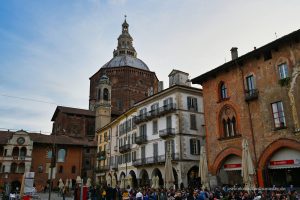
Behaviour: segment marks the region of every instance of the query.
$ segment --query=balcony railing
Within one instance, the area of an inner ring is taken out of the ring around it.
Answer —
[[[119,147],[119,151],[120,153],[124,153],[130,150],[130,144],[126,144],[124,145]]]
[[[164,138],[171,137],[175,136],[175,128],[166,128],[168,129],[160,130],[159,133],[159,137]]]
[[[95,167],[95,172],[98,173],[103,173],[109,170],[109,166],[107,165],[102,165],[104,166],[100,166],[96,168]]]
[[[157,164],[161,164],[165,163],[166,157],[165,155],[158,155],[158,156],[143,158],[134,160],[133,162],[132,160],[132,165],[138,167],[136,166],[148,165]],[[171,155],[172,159],[173,160],[179,160],[179,155],[178,153],[174,153]]]
[[[141,135],[143,136],[136,136],[135,139],[135,143],[139,145],[143,144],[143,143],[147,142],[147,139],[146,135]]]
[[[148,121],[154,118],[159,117],[163,115],[167,114],[176,110],[176,104],[174,103],[170,104],[168,104],[156,109],[152,110],[148,111],[150,112],[144,113],[139,115],[134,118],[135,122],[135,124],[138,124],[143,122]]]
[[[247,90],[245,91],[246,95],[245,97],[245,101],[249,101],[254,100],[258,98],[259,91],[256,89],[250,89],[252,90]]]

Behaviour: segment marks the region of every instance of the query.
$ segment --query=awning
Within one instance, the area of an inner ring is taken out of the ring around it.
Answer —
[[[296,168],[300,168],[300,153],[299,151],[287,148],[283,148],[277,152],[271,157],[268,167],[270,169],[279,169]]]
[[[232,155],[228,157],[225,161],[223,165],[224,170],[227,171],[241,170],[242,166],[242,161],[240,157],[233,155]]]

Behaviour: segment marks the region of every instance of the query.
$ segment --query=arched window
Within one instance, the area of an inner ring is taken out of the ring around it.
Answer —
[[[13,163],[11,164],[10,173],[16,173],[17,168],[17,164],[15,163]]]
[[[24,160],[26,156],[27,152],[27,151],[26,147],[22,147],[20,151],[20,156],[22,160]]]
[[[109,99],[109,92],[107,88],[104,88],[103,93],[103,100],[104,100],[108,101]]]
[[[65,149],[60,149],[58,152],[58,157],[57,162],[64,162],[65,161],[66,151]]]
[[[76,172],[76,166],[72,166],[72,173],[75,174]]]
[[[221,100],[224,99],[228,98],[226,85],[225,84],[224,82],[221,82],[220,87],[220,98]]]
[[[234,137],[238,135],[237,127],[236,114],[235,110],[230,106],[226,105],[221,109],[220,114],[220,127],[219,129],[221,133],[220,132],[220,137],[223,138]]]
[[[24,173],[25,171],[25,163],[20,163],[18,167],[18,173]]]
[[[18,157],[19,155],[19,148],[18,147],[14,147],[12,153],[13,158],[14,157]]]

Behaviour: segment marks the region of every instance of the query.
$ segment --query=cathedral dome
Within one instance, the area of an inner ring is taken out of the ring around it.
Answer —
[[[137,58],[137,53],[132,43],[133,39],[129,33],[129,25],[126,21],[126,19],[125,19],[123,24],[122,25],[122,32],[120,36],[118,38],[118,43],[117,47],[118,48],[113,51],[113,58],[108,62],[104,65],[103,64],[102,68],[109,68],[122,67],[126,66],[133,67],[139,69],[150,71],[147,65],[141,60]]]
[[[112,59],[103,66],[101,67],[104,68],[109,68],[120,67],[127,66],[136,68],[149,71],[149,69],[147,65],[141,60],[135,57],[128,55],[119,55],[112,58]]]

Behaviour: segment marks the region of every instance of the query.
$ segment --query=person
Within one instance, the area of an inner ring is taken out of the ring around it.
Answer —
[[[62,191],[62,196],[63,200],[65,200],[66,190],[66,186],[63,186]]]
[[[136,200],[143,200],[143,195],[140,190],[139,190],[137,194],[136,195]]]

